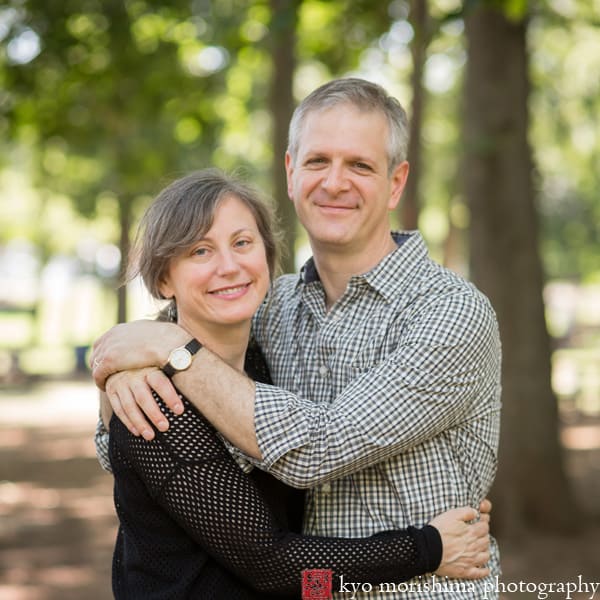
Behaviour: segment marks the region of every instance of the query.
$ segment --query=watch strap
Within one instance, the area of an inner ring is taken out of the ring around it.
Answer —
[[[185,347],[190,353],[193,357],[202,347],[202,345],[196,338],[192,338],[185,346]]]
[[[183,347],[189,352],[192,357],[202,348],[202,345],[197,339],[193,338]],[[167,377],[172,378],[179,370],[174,367],[169,360],[163,367],[162,370]]]

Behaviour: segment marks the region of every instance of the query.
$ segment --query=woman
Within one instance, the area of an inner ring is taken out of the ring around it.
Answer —
[[[171,423],[167,432],[156,431],[152,442],[135,436],[114,416],[110,422],[110,458],[115,480],[115,502],[120,524],[113,565],[113,590],[116,598],[180,598],[225,599],[299,596],[302,570],[316,568],[331,569],[336,575],[360,582],[395,582],[438,569],[439,575],[447,575],[443,568],[471,532],[462,521],[474,518],[471,508],[448,511],[421,529],[411,528],[360,539],[320,538],[292,533],[287,527],[299,529],[302,513],[302,495],[260,471],[246,475],[232,457],[214,428],[182,397],[186,410],[177,417],[156,397],[162,411]],[[247,186],[216,171],[208,169],[180,179],[162,191],[143,217],[138,270],[153,297],[171,300],[167,313],[182,327],[236,369],[244,370],[257,381],[270,382],[266,366],[250,339],[251,318],[267,293],[276,262],[276,245],[267,208]],[[486,562],[487,522],[476,526],[481,533],[478,561]]]

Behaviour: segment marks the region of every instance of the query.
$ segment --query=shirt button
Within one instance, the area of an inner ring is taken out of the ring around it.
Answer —
[[[321,491],[325,494],[327,494],[331,493],[331,483],[329,482],[325,482],[321,487]]]
[[[319,373],[322,377],[326,377],[328,375],[329,371],[329,370],[326,365],[321,365],[323,366],[319,367]]]

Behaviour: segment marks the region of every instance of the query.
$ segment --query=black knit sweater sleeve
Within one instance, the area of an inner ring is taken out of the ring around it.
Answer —
[[[208,421],[186,400],[184,414],[177,416],[157,397],[158,405],[170,422],[170,429],[164,433],[156,431],[156,438],[150,442],[134,436],[115,418],[111,424],[111,444],[119,451],[112,454],[127,462],[138,475],[155,501],[183,528],[192,539],[219,563],[255,589],[265,593],[298,594],[303,570],[316,568],[331,569],[335,576],[344,575],[346,580],[365,582],[398,582],[436,569],[441,559],[441,542],[437,530],[428,526],[378,534],[368,538],[328,538],[295,534],[281,528],[257,486],[237,465]]]

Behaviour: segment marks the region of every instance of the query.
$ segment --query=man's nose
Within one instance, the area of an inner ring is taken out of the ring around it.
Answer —
[[[338,165],[332,164],[326,172],[322,181],[322,187],[331,195],[335,195],[348,188],[349,182],[343,165]]]

